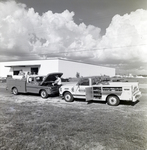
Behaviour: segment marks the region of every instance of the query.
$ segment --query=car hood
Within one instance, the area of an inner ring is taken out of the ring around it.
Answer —
[[[46,76],[42,82],[41,85],[46,82],[54,82],[56,80],[56,76],[62,77],[61,76],[64,74],[59,72],[58,72],[56,73],[51,73]]]
[[[63,83],[61,87],[64,88],[68,87],[72,87],[78,84],[76,83],[78,82],[68,82],[64,84]]]

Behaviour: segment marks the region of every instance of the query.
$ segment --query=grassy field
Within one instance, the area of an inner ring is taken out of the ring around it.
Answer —
[[[122,102],[119,106],[115,107],[109,106],[104,103],[96,102],[89,104],[83,101],[78,100],[72,103],[68,103],[58,97],[54,97],[43,100],[40,96],[34,95],[22,95],[14,96],[0,88],[0,150],[68,150],[143,150],[147,149],[147,95],[144,91],[142,97],[139,102],[134,105],[131,103]]]

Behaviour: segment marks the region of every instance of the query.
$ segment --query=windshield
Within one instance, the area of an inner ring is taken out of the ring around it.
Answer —
[[[36,79],[36,82],[42,82],[44,80],[45,76],[38,76],[34,78]]]

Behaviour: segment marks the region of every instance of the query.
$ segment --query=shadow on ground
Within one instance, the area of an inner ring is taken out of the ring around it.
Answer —
[[[75,99],[75,101],[79,102],[83,102],[88,104],[92,104],[94,103],[97,104],[95,103],[101,104],[105,104],[106,106],[106,101],[90,101],[86,102],[85,100],[81,99]],[[139,104],[139,100],[135,102],[127,101],[123,100],[125,101],[121,100],[119,105],[126,105],[135,106],[138,102]]]

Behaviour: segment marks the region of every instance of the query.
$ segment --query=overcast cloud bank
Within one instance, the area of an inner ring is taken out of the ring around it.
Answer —
[[[17,60],[40,59],[44,59],[55,56],[79,60],[82,60],[88,62],[92,62],[96,64],[100,64],[117,68],[117,72],[123,73],[123,69],[128,73],[147,74],[147,58],[146,60],[147,52],[147,10],[140,9],[128,14],[123,15],[125,16],[115,15],[106,31],[106,34],[102,37],[100,33],[101,29],[97,27],[91,25],[87,26],[83,23],[78,25],[73,21],[74,12],[70,12],[67,10],[61,13],[53,13],[52,10],[40,15],[32,8],[27,8],[25,4],[17,3],[13,1],[7,2],[0,2],[0,61]]]

